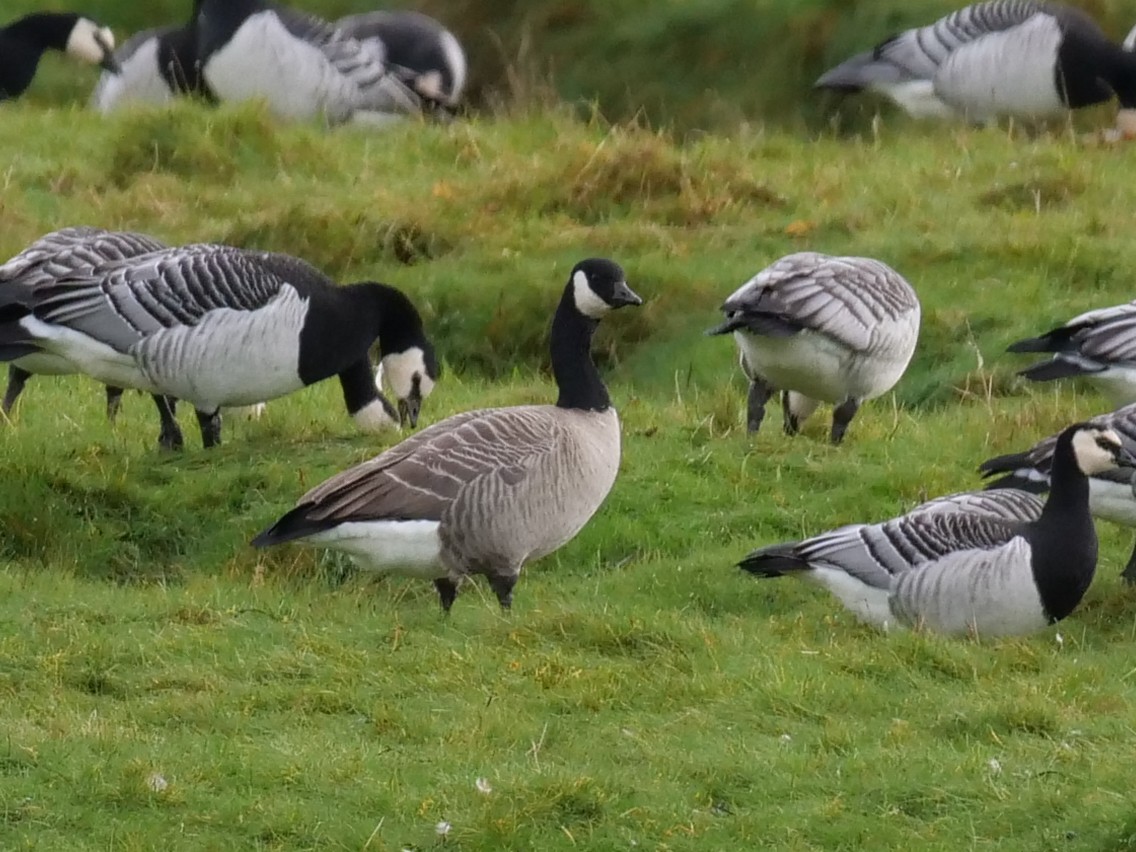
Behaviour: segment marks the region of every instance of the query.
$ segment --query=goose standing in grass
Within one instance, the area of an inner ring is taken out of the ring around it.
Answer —
[[[0,267],[0,298],[11,300],[28,300],[37,288],[52,284],[69,275],[80,272],[89,272],[101,263],[129,258],[165,248],[163,243],[147,235],[131,232],[114,232],[86,225],[61,229],[44,235]],[[79,366],[64,357],[48,352],[36,352],[13,361],[9,366],[8,386],[0,407],[8,415],[32,374],[61,375],[84,372]],[[169,448],[180,447],[183,439],[173,414],[172,401],[156,394],[154,398],[162,423],[159,445]],[[120,407],[123,388],[106,385],[107,417],[113,422]]]
[[[437,20],[416,11],[401,10],[370,12],[347,16],[336,21],[335,27],[349,37],[362,41],[376,39],[383,45],[386,61],[392,72],[425,101],[447,110],[453,110],[459,105],[467,78],[468,67],[465,52],[457,38]]]
[[[503,608],[511,607],[512,591],[524,564],[552,552],[573,538],[599,508],[615,481],[620,459],[620,424],[605,386],[590,356],[590,342],[600,319],[612,310],[642,302],[627,286],[622,268],[608,259],[587,259],[574,266],[552,322],[550,345],[553,372],[560,393],[556,405],[527,405],[471,411],[452,416],[411,437],[373,459],[338,474],[301,497],[297,506],[252,541],[257,548],[293,541],[346,552],[363,568],[433,579],[444,611],[450,611],[460,581],[468,575],[484,574]]]
[[[1033,381],[1045,381],[1074,377],[1083,377],[1112,400],[1114,405],[1120,406],[1136,402],[1136,301],[1082,314],[1038,337],[1014,342],[1007,351],[1017,353],[1052,353],[1052,358],[1020,371],[1019,375]]]
[[[55,12],[42,12],[30,14],[0,28],[0,101],[19,97],[28,87],[34,78],[41,57],[48,50],[60,51],[83,63],[98,65],[113,73],[118,67],[113,56],[115,40],[110,30],[90,18],[75,13]]]
[[[768,398],[776,390],[781,390],[785,433],[793,435],[821,401],[835,404],[830,440],[839,444],[861,404],[890,390],[902,376],[914,352],[920,326],[920,305],[914,290],[898,273],[880,261],[868,258],[828,256],[810,251],[783,257],[738,288],[721,307],[727,319],[709,334],[733,333],[740,351],[740,363],[750,382],[747,418],[750,433],[759,430]]]
[[[214,98],[202,81],[197,56],[195,27],[186,25],[155,28],[136,33],[115,52],[115,59],[120,69],[117,73],[103,72],[91,96],[91,107],[105,114],[131,104],[163,105],[181,95],[196,94],[211,102]]]
[[[12,360],[43,351],[62,357],[102,382],[182,399],[194,405],[206,448],[220,442],[220,407],[251,405],[284,395],[337,374],[348,410],[362,429],[373,430],[398,426],[399,414],[377,390],[367,351],[378,339],[386,379],[410,425],[416,424],[420,402],[431,392],[439,370],[417,310],[401,291],[373,281],[338,287],[308,263],[287,255],[208,245],[193,245],[159,251],[77,272],[26,293],[0,294],[0,360]]]
[[[872,90],[885,95],[915,117],[963,118],[975,122],[986,122],[1001,116],[1044,118],[1118,97],[1121,109],[1118,121],[1122,129],[1136,126],[1136,57],[1110,40],[1086,13],[1065,5],[1034,0],[991,0],[967,6],[924,27],[906,30],[831,69],[818,79],[815,87],[846,92]]]
[[[418,97],[388,69],[381,43],[371,40],[361,43],[318,18],[285,7],[254,0],[201,0],[195,13],[198,56],[205,85],[221,100],[241,101],[263,97],[274,114],[283,119],[307,120],[321,116],[332,125],[352,121],[382,123],[421,109]]]
[[[986,487],[990,489],[1019,489],[1039,494],[1049,489],[1051,471],[1058,436],[1054,435],[1043,439],[1024,452],[1007,454],[989,459],[981,464],[978,470],[991,481]],[[1136,480],[1136,472],[1127,468],[1117,468],[1094,473],[1089,479],[1089,510],[1093,516],[1130,528],[1136,527],[1136,495],[1133,490]],[[1136,405],[1129,405],[1112,412],[1092,418],[1087,422],[1099,428],[1112,430],[1130,442],[1136,442]],[[1129,584],[1136,583],[1136,547],[1121,575]]]
[[[758,548],[738,565],[761,578],[797,574],[827,587],[857,618],[886,629],[891,626],[921,627],[942,634],[1015,635],[1037,631],[1068,616],[1081,601],[1095,573],[1098,542],[1089,509],[1090,478],[1118,467],[1134,467],[1136,461],[1116,432],[1083,422],[1067,428],[1055,441],[1049,498],[1036,521],[1013,521],[971,512],[915,512],[882,523],[850,525],[806,540]]]

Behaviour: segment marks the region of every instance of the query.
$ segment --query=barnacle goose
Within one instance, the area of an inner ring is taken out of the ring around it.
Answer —
[[[1053,353],[1052,358],[1020,371],[1019,375],[1034,381],[1044,381],[1072,377],[1083,377],[1111,399],[1115,406],[1136,402],[1136,301],[1126,304],[1090,311],[1075,317],[1062,326],[1053,329],[1038,337],[1018,341],[1009,346],[1007,351],[1017,353]]]
[[[748,399],[748,430],[755,433],[762,423],[766,401],[775,390],[781,390],[785,432],[793,435],[821,401],[835,404],[831,433],[832,443],[841,443],[847,428],[862,402],[879,396],[891,389],[903,374],[913,354],[920,326],[920,305],[914,290],[897,272],[878,260],[855,257],[837,257],[811,252],[786,255],[742,285],[721,305],[727,319],[708,334],[733,333],[739,348],[741,367],[751,382]]]
[[[980,465],[979,471],[992,481],[985,487],[991,489],[1019,489],[1041,494],[1049,488],[1050,475],[1057,438],[1055,434],[1040,441],[1026,451],[991,458]],[[1136,496],[1133,492],[1136,476],[1131,469],[1119,468],[1096,473],[1089,478],[1089,510],[1093,516],[1127,527],[1136,527]],[[1109,413],[1090,418],[1087,422],[1096,427],[1111,430],[1131,442],[1136,442],[1136,405],[1129,405]],[[1121,576],[1129,583],[1136,583],[1136,546]]]
[[[591,339],[600,319],[614,309],[642,302],[627,286],[622,267],[607,259],[587,259],[575,265],[554,316],[550,342],[552,369],[560,393],[556,405],[526,405],[464,412],[439,422],[372,459],[336,475],[300,498],[298,505],[252,541],[257,548],[293,541],[346,552],[362,567],[434,580],[443,610],[450,611],[460,581],[468,575],[485,574],[502,607],[510,607],[513,587],[524,564],[554,551],[574,537],[598,509],[616,480],[620,457],[619,419],[590,354]]]
[[[194,405],[206,448],[220,442],[220,407],[250,405],[281,396],[334,375],[339,376],[347,408],[361,428],[370,430],[398,426],[398,413],[376,389],[368,351],[377,338],[388,382],[411,426],[416,424],[419,403],[431,392],[439,370],[417,310],[403,293],[387,285],[370,282],[338,287],[308,263],[291,256],[215,245],[189,245],[98,265],[34,289],[30,294],[0,294],[0,360],[13,360],[41,351],[61,356],[102,382],[186,400]]]
[[[1136,108],[1136,58],[1109,39],[1086,13],[1068,6],[1037,0],[991,0],[967,6],[925,27],[906,30],[829,70],[816,81],[816,87],[851,92],[867,89],[882,93],[916,117],[961,117],[980,123],[1002,116],[1045,117],[1108,100],[1115,92],[1122,110],[1117,122],[1130,123],[1136,114],[1126,112]]]
[[[147,235],[131,232],[114,232],[87,226],[74,226],[51,232],[41,237],[0,267],[0,294],[9,301],[29,298],[36,288],[55,283],[61,278],[77,272],[88,272],[101,263],[128,258],[165,248],[163,243]],[[9,381],[0,409],[8,415],[32,374],[59,375],[84,372],[81,367],[60,355],[39,351],[13,361],[9,366]],[[154,398],[162,423],[159,443],[162,447],[177,448],[183,444],[182,434],[173,415],[173,401],[156,394]],[[106,388],[107,416],[113,422],[119,409],[123,389],[109,384]]]
[[[909,510],[906,514],[912,514],[930,512],[963,512],[982,515],[1008,521],[1033,521],[1040,517],[1044,504],[1043,500],[1030,490],[1024,490],[1013,487],[1006,487],[993,490],[985,490],[961,492],[931,499]]]
[[[336,21],[335,27],[349,37],[362,41],[376,38],[383,46],[388,67],[408,86],[427,102],[451,110],[458,106],[466,83],[468,68],[465,52],[457,38],[437,20],[416,11],[400,10],[396,11],[376,11],[347,16]]]
[[[114,37],[108,28],[87,17],[75,13],[55,12],[42,12],[27,15],[0,28],[0,101],[19,97],[31,84],[43,53],[51,49],[63,52],[84,63],[98,65],[112,72],[118,69],[113,57]]]
[[[1094,577],[1097,559],[1097,539],[1089,509],[1089,478],[1120,466],[1136,467],[1136,459],[1112,430],[1081,422],[1069,427],[1057,438],[1053,454],[1052,487],[1039,518],[1031,521],[1014,521],[966,511],[914,512],[882,523],[850,525],[809,539],[761,548],[748,555],[738,566],[762,578],[797,574],[827,587],[857,618],[886,629],[891,626],[920,627],[943,634],[1014,635],[1037,631],[1068,616],[1080,602]]]
[[[322,116],[332,125],[350,121],[381,121],[420,110],[419,98],[387,68],[382,44],[373,40],[359,42],[321,19],[285,7],[254,0],[201,0],[195,12],[198,56],[204,81],[220,101],[264,98],[274,114],[285,119],[305,120]]]
[[[215,99],[202,80],[197,56],[195,27],[188,25],[159,27],[142,31],[129,38],[114,54],[120,69],[117,73],[103,72],[91,96],[91,106],[103,114],[131,104],[164,104],[181,95],[196,94],[208,101]]]

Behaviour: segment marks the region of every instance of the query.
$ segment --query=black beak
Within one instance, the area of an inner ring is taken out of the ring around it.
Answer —
[[[102,36],[96,33],[95,38],[99,45],[102,49],[103,53],[99,66],[105,70],[112,73],[117,74],[121,73],[121,68],[115,58],[113,49],[105,40]]]
[[[1123,468],[1136,468],[1136,452],[1130,442],[1126,441],[1117,449],[1114,459],[1117,466]]]
[[[411,428],[416,428],[420,412],[421,400],[418,395],[413,393],[408,398],[398,400],[398,410],[400,423],[406,424],[408,421]]]
[[[617,308],[625,306],[638,306],[643,304],[642,298],[629,288],[626,283],[621,281],[616,283],[610,302],[613,308]]]

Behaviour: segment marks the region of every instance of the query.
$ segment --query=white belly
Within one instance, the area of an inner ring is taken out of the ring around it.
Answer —
[[[870,88],[888,97],[910,115],[916,118],[950,118],[958,116],[956,111],[937,96],[932,80],[916,80],[889,84],[875,83]]]
[[[123,63],[119,74],[103,72],[92,96],[92,107],[105,114],[124,106],[132,104],[165,104],[173,99],[173,95],[159,71],[158,62],[158,41],[154,38],[147,41]]]
[[[21,326],[27,330],[45,350],[76,366],[78,371],[104,383],[122,387],[136,388],[150,392],[159,392],[147,376],[142,373],[131,354],[120,352],[88,336],[65,327],[45,323],[33,316],[25,316],[19,321]]]
[[[441,545],[438,533],[439,522],[422,520],[402,521],[383,520],[349,522],[302,539],[306,543],[346,553],[363,569],[398,574],[426,579],[442,578],[448,574],[440,559]]]
[[[840,569],[823,566],[818,566],[802,575],[807,579],[823,586],[836,596],[847,609],[863,622],[885,629],[905,626],[895,618],[891,610],[889,600],[890,594],[889,589],[874,587],[861,582]]]
[[[1090,478],[1090,490],[1089,503],[1091,513],[1094,517],[1129,527],[1136,527],[1136,498],[1130,484]]]
[[[1086,377],[1098,390],[1109,398],[1117,408],[1136,402],[1136,368],[1125,365],[1115,365],[1099,373],[1086,374]]]

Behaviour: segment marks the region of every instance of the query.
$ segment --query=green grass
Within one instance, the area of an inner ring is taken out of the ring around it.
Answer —
[[[1136,848],[1130,785],[1136,595],[1118,580],[1133,534],[1103,524],[1101,569],[1084,605],[1056,630],[1021,639],[974,641],[876,632],[857,624],[822,592],[797,582],[754,582],[732,566],[751,547],[857,520],[885,518],[926,497],[976,486],[975,464],[1108,406],[1083,387],[1023,387],[1004,344],[1086,309],[1132,298],[1130,150],[1089,146],[1068,133],[1037,137],[884,123],[877,136],[844,140],[754,131],[678,144],[649,131],[579,122],[558,112],[369,135],[276,127],[257,109],[205,112],[192,107],[102,121],[75,109],[5,108],[0,147],[11,152],[0,197],[0,255],[8,256],[46,230],[78,222],[139,229],[171,241],[222,240],[301,254],[343,281],[372,276],[404,287],[421,305],[448,371],[423,410],[426,422],[473,407],[550,399],[544,349],[549,314],[574,260],[595,253],[619,259],[647,305],[613,315],[596,344],[624,423],[624,469],[605,507],[571,544],[525,571],[507,617],[481,582],[466,587],[446,620],[428,584],[358,574],[345,560],[290,547],[258,554],[246,542],[312,484],[394,441],[356,435],[331,384],[271,403],[263,420],[227,422],[224,446],[204,453],[185,414],[191,449],[172,456],[153,449],[158,427],[145,397],[128,394],[116,428],[104,423],[100,389],[79,379],[33,379],[0,445],[0,849],[90,849],[880,849],[1121,850]],[[724,295],[777,256],[800,248],[877,255],[907,276],[924,300],[923,342],[896,393],[865,406],[840,449],[825,444],[827,410],[793,440],[779,434],[776,410],[755,439],[742,428],[744,388],[729,340],[704,338]]]

